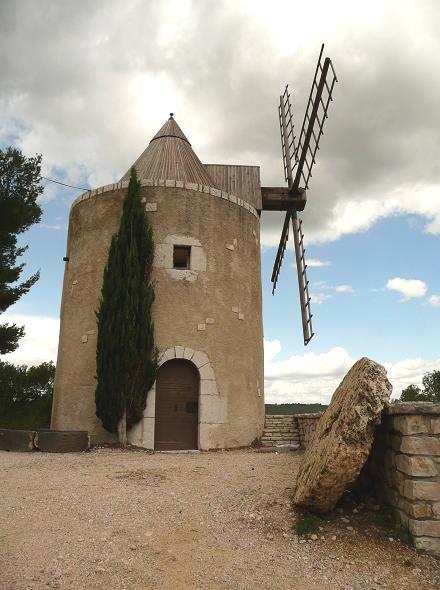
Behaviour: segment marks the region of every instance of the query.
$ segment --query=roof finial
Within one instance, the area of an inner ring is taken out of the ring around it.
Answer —
[[[173,118],[174,113],[171,112],[170,114],[170,118]]]

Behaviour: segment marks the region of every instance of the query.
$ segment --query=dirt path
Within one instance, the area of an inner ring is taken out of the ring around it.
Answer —
[[[339,515],[323,525],[317,540],[303,542],[293,533],[294,515],[291,510],[289,497],[301,454],[266,454],[248,451],[184,454],[160,454],[95,448],[91,453],[65,455],[0,453],[1,486],[0,503],[0,590],[41,588],[80,589],[264,589],[278,590],[297,589],[440,589],[439,562],[365,528],[350,514]],[[350,519],[350,529],[341,518]]]

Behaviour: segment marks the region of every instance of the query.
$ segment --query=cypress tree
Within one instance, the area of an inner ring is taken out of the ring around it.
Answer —
[[[151,276],[154,248],[152,229],[141,201],[140,184],[135,171],[132,167],[127,195],[124,202],[119,231],[112,237],[107,264],[104,271],[100,303],[97,313],[98,332],[96,358],[97,362],[96,413],[107,431],[117,433],[121,445],[126,446],[126,432],[142,418],[148,392],[155,380],[157,368],[157,351],[154,344],[154,328],[151,312],[155,294]]]

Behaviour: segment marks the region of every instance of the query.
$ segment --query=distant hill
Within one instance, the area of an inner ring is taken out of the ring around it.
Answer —
[[[283,414],[286,415],[308,413],[323,412],[328,406],[323,404],[315,403],[308,404],[296,403],[285,403],[283,404],[265,404],[265,413],[269,415]]]

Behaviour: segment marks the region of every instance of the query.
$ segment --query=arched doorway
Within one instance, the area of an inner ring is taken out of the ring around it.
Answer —
[[[156,381],[155,426],[154,446],[155,450],[167,450],[198,449],[198,410],[199,388],[199,374],[197,368],[189,361],[182,359],[173,359],[165,363],[159,368]]]

